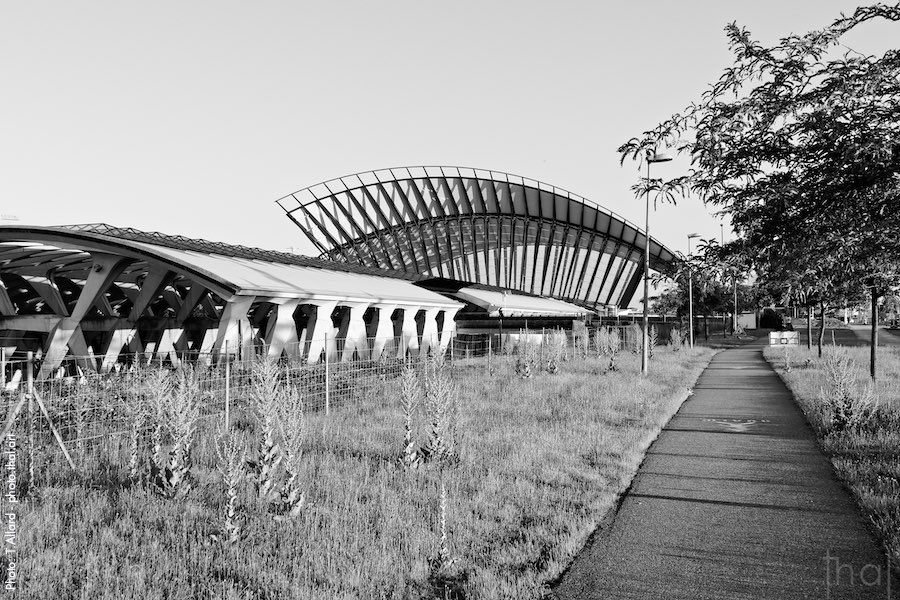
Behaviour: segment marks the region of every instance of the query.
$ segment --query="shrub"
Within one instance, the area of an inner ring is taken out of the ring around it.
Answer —
[[[421,451],[423,460],[443,462],[454,460],[456,456],[456,426],[455,421],[457,416],[456,395],[456,387],[451,378],[446,364],[440,355],[435,355],[425,364],[425,407],[431,421],[431,429],[428,441]]]
[[[830,348],[824,354],[822,364],[824,373],[825,385],[821,388],[820,393],[823,403],[830,411],[832,429],[837,433],[856,427],[873,413],[876,407],[874,390],[869,385],[859,391],[856,381],[857,366],[855,362],[844,349]]]
[[[399,380],[399,390],[400,404],[404,414],[404,445],[397,462],[405,468],[415,468],[421,463],[421,456],[415,445],[412,426],[413,417],[420,398],[421,389],[416,371],[408,364],[402,369]]]
[[[546,337],[547,353],[547,362],[546,366],[549,373],[554,374],[558,372],[560,363],[564,360],[567,339],[565,333],[560,330],[555,330]]]
[[[641,354],[643,345],[643,332],[641,327],[637,323],[633,323],[627,328],[626,339],[627,347],[632,354]]]
[[[159,367],[148,380],[157,421],[154,431],[154,442],[150,481],[155,491],[168,498],[184,497],[190,490],[190,453],[196,426],[199,416],[200,392],[195,370],[187,364],[177,369],[174,375]],[[172,441],[166,463],[162,464],[162,434],[164,424],[168,430]]]
[[[686,342],[686,337],[679,328],[672,328],[670,332],[669,339],[669,345],[673,352],[677,352],[685,346]]]
[[[215,450],[217,461],[216,467],[222,478],[226,499],[223,511],[223,520],[221,532],[212,536],[214,540],[227,544],[233,544],[240,540],[240,525],[237,513],[238,489],[245,476],[244,467],[246,459],[246,445],[244,439],[235,433],[220,430],[216,440]]]
[[[655,349],[658,345],[659,339],[658,329],[656,325],[650,325],[648,333],[648,352],[650,357],[652,357]]]
[[[616,367],[615,360],[621,348],[621,340],[617,328],[600,327],[595,333],[595,344],[599,357],[609,357],[608,371],[616,371]]]
[[[284,387],[279,392],[275,408],[277,429],[281,444],[283,459],[284,477],[274,509],[276,513],[275,520],[298,517],[305,503],[305,496],[300,478],[300,472],[303,453],[304,419],[303,400],[297,389]]]

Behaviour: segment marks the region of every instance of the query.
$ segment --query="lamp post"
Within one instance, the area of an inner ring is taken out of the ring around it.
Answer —
[[[688,263],[689,286],[689,342],[690,348],[694,347],[693,316],[693,310],[692,303],[693,305],[692,292],[692,272],[690,267],[690,263]],[[687,234],[688,252],[688,259],[690,259],[691,253],[691,239],[699,237],[701,236],[696,233]]]
[[[645,233],[646,239],[644,255],[644,291],[643,314],[642,357],[642,375],[646,376],[648,374],[649,352],[649,268],[650,243],[649,220],[650,176],[650,166],[652,163],[672,161],[672,156],[668,154],[655,152],[648,149],[646,153],[647,171],[647,187],[645,211]]]

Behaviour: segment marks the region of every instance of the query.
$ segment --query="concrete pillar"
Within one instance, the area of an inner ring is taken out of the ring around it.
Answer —
[[[455,321],[455,317],[461,308],[451,308],[443,310],[443,322],[440,334],[440,353],[445,353],[455,334],[456,328]]]
[[[363,316],[369,305],[368,303],[348,303],[343,305],[348,309],[338,329],[337,338],[343,341],[344,346],[340,358],[343,363],[351,361],[355,350],[361,360],[368,360],[369,352],[366,326]]]
[[[127,295],[132,302],[132,308],[126,320],[132,325],[127,329],[118,329],[112,333],[106,346],[103,350],[103,358],[101,368],[101,372],[107,372],[112,369],[123,347],[127,342],[130,352],[139,353],[144,351],[145,347],[138,332],[136,323],[154,300],[159,296],[174,276],[165,266],[151,266],[144,278],[137,293],[127,288],[121,289],[131,291]]]
[[[204,364],[208,366],[212,364],[213,352],[213,348],[218,337],[218,327],[215,327],[204,330],[201,334],[200,338],[195,345],[198,353],[203,359]]]
[[[270,318],[265,337],[265,342],[268,348],[268,357],[278,359],[286,349],[289,355],[294,355],[298,353],[298,339],[296,325],[293,315],[300,303],[300,299],[275,299],[271,301],[277,305]]]
[[[134,353],[142,352],[143,348],[138,332],[132,328],[114,329],[110,334],[106,346],[103,350],[103,358],[101,368],[101,372],[108,373],[114,366],[124,346],[128,346],[129,352]]]
[[[337,306],[337,301],[312,301],[306,303],[316,307],[315,315],[310,315],[304,338],[304,345],[307,349],[307,360],[308,364],[318,364],[323,349],[327,351],[330,359],[334,357],[336,346],[334,339],[334,329],[331,320],[331,315]],[[328,348],[326,348],[326,336],[328,343]]]
[[[424,310],[424,319],[421,332],[421,341],[419,351],[422,356],[426,356],[430,350],[433,353],[437,351],[439,347],[438,331],[437,322],[437,316],[441,309],[435,308],[429,308]]]
[[[412,357],[417,357],[419,353],[418,327],[415,318],[421,306],[402,306],[403,312],[402,322],[400,330],[398,354],[398,358],[404,358],[407,353]]]
[[[162,331],[160,339],[156,349],[156,358],[161,361],[168,357],[173,366],[178,366],[180,363],[176,349],[176,344],[181,338],[183,331],[180,329],[167,328]]]
[[[394,326],[391,320],[391,316],[398,306],[395,304],[379,304],[375,306],[375,315],[368,329],[368,336],[373,338],[372,360],[379,360],[389,342],[393,345],[394,335]]]
[[[253,332],[248,317],[248,313],[256,297],[236,295],[227,300],[220,320],[215,342],[212,348],[213,354],[217,355],[222,352],[225,340],[228,340],[229,353],[232,347],[237,350],[237,355],[241,361],[250,360],[252,353]]]

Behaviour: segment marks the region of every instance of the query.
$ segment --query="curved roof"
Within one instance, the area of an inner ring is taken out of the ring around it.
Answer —
[[[560,188],[518,176],[487,170],[459,167],[400,167],[354,174],[309,187],[279,199],[278,204],[322,252],[322,256],[339,262],[491,285],[594,307],[602,305],[628,306],[642,276],[641,261],[647,236],[635,225],[595,203]],[[650,242],[651,269],[665,270],[674,258],[673,253],[651,237]]]
[[[234,295],[388,303],[430,306],[455,307],[459,304],[400,278],[394,273],[284,253],[115,227],[103,224],[58,227],[0,226],[0,272],[21,277],[45,277],[49,274],[69,280],[86,280],[93,266],[92,253],[112,254],[131,260],[119,280],[135,281],[155,266],[161,266],[176,277],[198,282],[225,299]]]

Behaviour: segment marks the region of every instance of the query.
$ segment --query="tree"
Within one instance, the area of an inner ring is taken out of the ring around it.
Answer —
[[[646,151],[665,146],[690,155],[693,166],[688,176],[676,180],[675,185],[696,194],[730,219],[739,241],[714,251],[716,259],[756,271],[767,284],[780,283],[786,294],[804,298],[809,309],[816,303],[824,320],[825,306],[867,286],[872,292],[873,302],[897,281],[900,262],[900,86],[900,51],[890,50],[880,57],[865,56],[850,50],[833,58],[829,52],[846,33],[872,20],[900,21],[900,5],[860,7],[849,17],[843,15],[828,26],[801,36],[791,35],[769,48],[754,40],[749,32],[733,23],[725,28],[735,63],[688,108],[619,147],[620,158],[641,160]],[[873,326],[871,374],[874,379],[877,329]]]
[[[680,256],[670,272],[654,277],[658,286],[663,279],[670,279],[673,285],[659,295],[653,305],[654,312],[676,315],[680,317],[687,317],[689,313],[689,295],[687,290],[689,278],[693,281],[693,313],[704,317],[704,335],[708,340],[708,316],[719,314],[733,314],[733,284],[731,271],[721,271],[720,266],[716,261],[707,261],[708,254],[701,252],[691,258]],[[759,307],[761,291],[756,286],[738,285],[738,307]],[[701,241],[700,249],[705,244],[715,244],[715,241]]]

